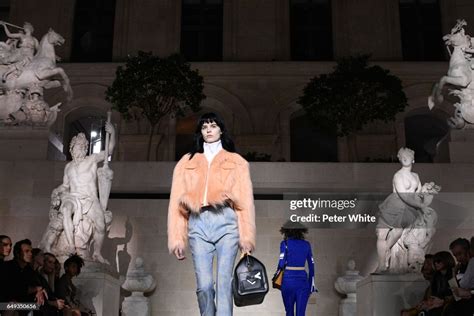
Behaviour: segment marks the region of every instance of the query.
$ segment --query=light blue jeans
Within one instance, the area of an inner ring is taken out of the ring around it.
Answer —
[[[188,235],[189,239],[189,244],[192,254],[197,284],[197,294],[200,311],[201,316],[231,316],[233,308],[232,283],[234,263],[238,248],[239,236],[237,220],[235,212],[232,208],[227,207],[217,212],[208,211],[198,214],[191,214],[188,223],[189,231]],[[216,295],[215,294],[213,276],[213,261],[214,255],[217,255],[217,264]],[[214,296],[216,296],[216,303],[214,301]]]

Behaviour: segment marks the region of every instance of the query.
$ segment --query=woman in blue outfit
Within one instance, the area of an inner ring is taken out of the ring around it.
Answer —
[[[310,294],[317,291],[315,286],[314,271],[314,260],[312,255],[311,244],[305,240],[304,236],[309,230],[299,223],[288,222],[279,230],[284,237],[280,245],[280,254],[279,258],[278,269],[285,269],[281,288],[282,296],[287,316],[304,316],[307,304]],[[306,262],[308,264],[309,276],[306,271],[305,266]],[[295,312],[295,303],[296,305],[296,315]]]

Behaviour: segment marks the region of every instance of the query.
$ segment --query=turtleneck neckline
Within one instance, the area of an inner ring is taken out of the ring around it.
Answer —
[[[204,142],[203,144],[204,154],[206,157],[209,163],[210,163],[217,154],[222,148],[222,145],[221,140],[219,140],[217,141],[212,143],[208,143]]]

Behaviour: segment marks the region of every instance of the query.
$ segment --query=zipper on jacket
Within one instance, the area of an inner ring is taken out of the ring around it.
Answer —
[[[205,189],[202,204],[202,206],[206,206],[208,205],[207,200],[208,184],[209,174],[211,162],[209,160],[208,162],[208,166],[207,170],[206,175]]]

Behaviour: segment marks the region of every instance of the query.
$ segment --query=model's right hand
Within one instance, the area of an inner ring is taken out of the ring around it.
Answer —
[[[176,248],[173,253],[174,253],[174,254],[178,260],[184,260],[186,258],[185,255],[185,250],[181,248]]]

